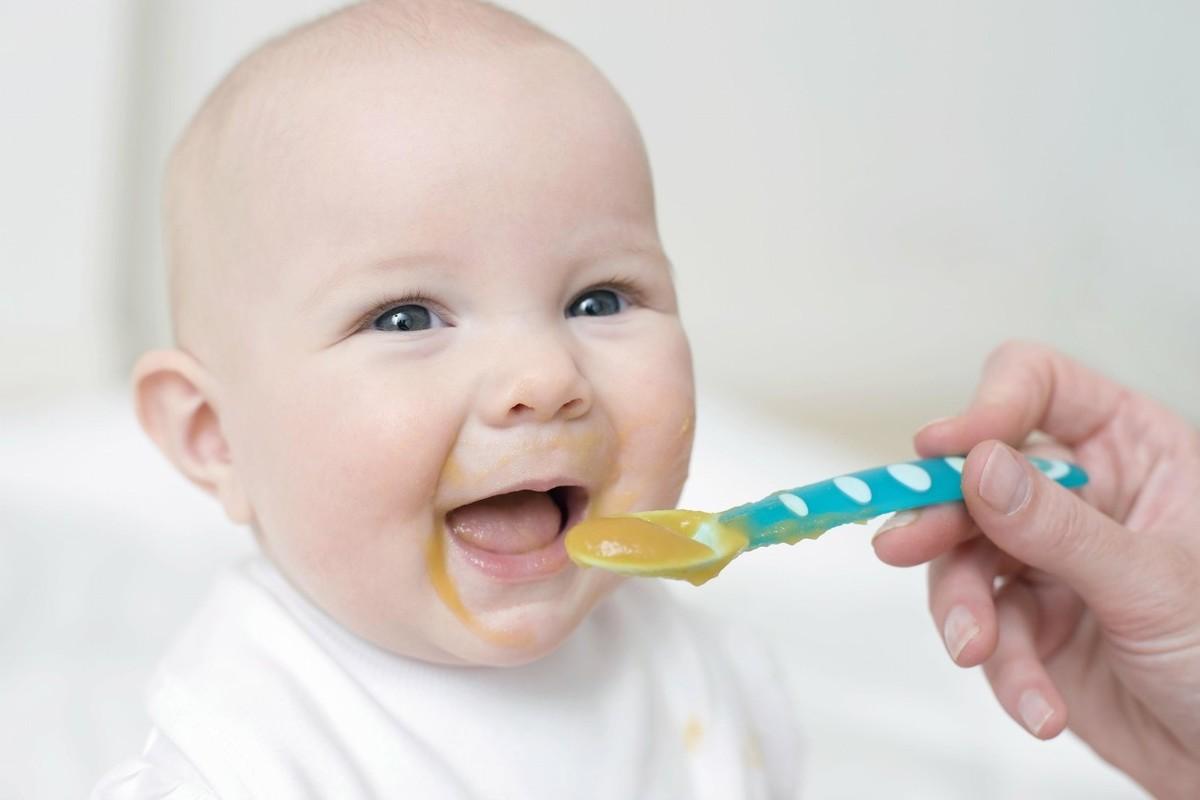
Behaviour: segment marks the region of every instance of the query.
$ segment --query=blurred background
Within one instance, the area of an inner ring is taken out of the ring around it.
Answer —
[[[932,2],[749,0],[735,4],[653,0],[518,0],[505,4],[576,44],[611,78],[642,124],[655,173],[663,239],[675,264],[702,393],[696,459],[685,502],[705,508],[911,454],[910,435],[924,420],[958,411],[969,398],[985,354],[1008,337],[1044,340],[1200,421],[1200,6],[1190,2]],[[124,390],[128,368],[141,349],[168,342],[157,200],[166,151],[202,98],[237,58],[264,38],[340,4],[315,0],[98,0],[68,5],[1,1],[0,10],[0,271],[0,714],[0,798],[78,797],[112,761],[135,752],[146,727],[138,696],[156,657],[220,564],[249,548],[209,502],[173,475],[135,427]],[[688,602],[740,609],[781,647],[810,742],[807,758],[810,797],[1140,797],[1139,792],[1068,736],[1048,744],[1033,743],[995,706],[980,675],[951,668],[925,615],[921,571],[889,570],[873,561],[862,528],[814,544],[743,560],[704,591],[679,589]],[[728,475],[731,452],[742,476]]]

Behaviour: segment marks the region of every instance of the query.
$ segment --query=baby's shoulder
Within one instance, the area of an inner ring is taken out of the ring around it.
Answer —
[[[429,787],[434,794],[457,780],[441,763],[430,759],[406,729],[399,727],[373,690],[352,668],[352,654],[334,634],[332,622],[317,620],[318,611],[300,603],[274,582],[279,579],[256,558],[225,573],[159,668],[148,694],[149,715],[156,728],[173,742],[220,797],[330,797],[347,798],[391,796],[401,775],[408,786]]]

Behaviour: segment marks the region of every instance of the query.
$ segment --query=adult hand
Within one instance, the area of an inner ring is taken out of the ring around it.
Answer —
[[[1106,759],[1160,797],[1200,797],[1200,432],[1181,417],[1044,346],[1009,342],[989,356],[972,405],[960,416],[932,422],[917,433],[914,446],[922,457],[969,452],[961,475],[965,504],[951,504],[900,515],[874,539],[876,554],[889,565],[909,566],[929,561],[929,605],[952,659],[964,668],[981,664],[1001,706],[1034,735],[1047,740],[1068,727]],[[1061,488],[1013,451],[1015,446],[1030,454],[1072,460],[1089,472],[1090,484],[1075,492]]]

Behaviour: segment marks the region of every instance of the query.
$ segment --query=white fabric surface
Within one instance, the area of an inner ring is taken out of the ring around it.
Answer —
[[[199,605],[221,566],[251,552],[249,537],[224,521],[216,504],[174,473],[136,427],[124,393],[112,392],[41,410],[0,415],[0,716],[0,799],[31,800],[84,797],[103,772],[142,747],[149,724],[142,697],[152,672],[174,634]],[[998,708],[978,670],[962,671],[950,664],[927,616],[923,570],[896,570],[876,562],[867,544],[872,527],[851,526],[798,546],[769,548],[740,557],[716,580],[699,588],[671,582],[669,592],[770,637],[779,651],[805,735],[805,787],[807,797],[1014,800],[1111,800],[1146,796],[1068,734],[1046,744],[1031,739]],[[682,505],[716,509],[782,489],[877,463],[816,431],[782,431],[748,415],[731,401],[702,392],[691,475]]]
[[[662,587],[650,582],[627,583],[590,615],[561,648],[538,662],[510,669],[445,667],[394,656],[350,634],[296,592],[266,560],[255,557],[226,574],[166,658],[149,694],[154,736],[141,759],[117,767],[95,792],[93,800],[154,800],[180,796],[244,800],[268,798],[362,800],[377,798],[628,798],[698,800],[795,797],[799,771],[799,741],[790,705],[777,703],[779,676],[762,650],[739,631],[696,612],[685,613]]]

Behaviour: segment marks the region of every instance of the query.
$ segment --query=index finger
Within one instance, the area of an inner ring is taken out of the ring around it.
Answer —
[[[1018,448],[1034,430],[1041,430],[1068,446],[1087,440],[1114,417],[1129,391],[1115,382],[1047,346],[1029,342],[1013,341],[1002,345],[991,353],[985,363],[981,379],[970,407],[961,415],[931,423],[917,432],[914,441],[917,452],[923,457],[965,452],[983,440],[997,439]]]

